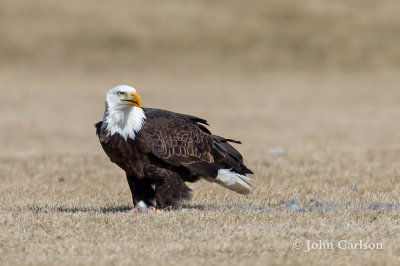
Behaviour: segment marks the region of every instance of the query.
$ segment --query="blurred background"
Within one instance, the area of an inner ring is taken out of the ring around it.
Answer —
[[[344,70],[394,68],[400,68],[399,37],[400,22],[398,18],[400,2],[391,0],[376,1],[372,0],[330,1],[313,0],[297,1],[226,1],[106,1],[69,1],[64,3],[59,1],[40,0],[36,1],[3,1],[1,5],[1,46],[0,55],[2,68],[19,67],[31,68],[31,72],[42,71],[85,71],[93,73],[123,70],[132,72],[157,70],[168,71],[213,71],[263,72],[269,70],[313,70],[317,69]]]
[[[192,1],[93,1],[62,1],[38,0],[34,1],[1,1],[0,6],[0,112],[1,123],[0,144],[2,153],[86,151],[99,148],[92,125],[102,118],[106,90],[119,84],[128,84],[136,87],[142,97],[144,106],[163,108],[205,117],[211,122],[216,133],[243,139],[254,145],[270,141],[269,145],[284,143],[295,145],[300,139],[310,145],[332,142],[347,145],[381,144],[391,138],[396,140],[398,129],[391,119],[400,115],[397,106],[400,99],[398,72],[400,68],[400,1],[346,0],[330,1],[316,0]],[[269,139],[257,140],[262,134],[269,134]]]
[[[151,264],[189,265],[207,262],[217,265],[313,264],[317,261],[341,264],[397,264],[399,259],[400,160],[400,0],[394,0],[112,0],[66,0],[2,0],[0,8],[0,264],[17,265],[80,265]],[[96,136],[94,124],[103,118],[105,94],[110,88],[122,84],[134,85],[141,97],[143,106],[160,108],[206,118],[214,134],[242,141],[243,145],[235,145],[244,156],[245,164],[255,172],[256,191],[245,198],[203,181],[189,186],[195,191],[193,201],[182,210],[156,215],[127,216],[117,213],[131,205],[131,197],[122,171],[108,160]],[[340,250],[308,253],[292,248],[293,239],[335,242],[346,239],[357,245],[358,241],[384,244],[384,250],[374,251]]]

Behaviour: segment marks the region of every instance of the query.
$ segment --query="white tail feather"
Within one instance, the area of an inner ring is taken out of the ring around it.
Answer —
[[[240,194],[247,194],[251,193],[254,189],[254,184],[253,180],[243,175],[239,174],[235,172],[230,169],[220,169],[216,178],[205,178],[207,181],[212,182],[218,183],[226,188],[236,192]]]

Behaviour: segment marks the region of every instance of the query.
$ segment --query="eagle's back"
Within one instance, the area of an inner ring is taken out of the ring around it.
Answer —
[[[178,171],[184,168],[187,181],[195,181],[201,176],[215,178],[218,174],[218,170],[223,168],[232,169],[236,172],[242,174],[252,173],[243,163],[242,155],[227,142],[238,142],[213,135],[205,126],[208,121],[194,116],[176,113],[160,109],[146,108],[142,108],[146,116],[144,123],[140,131],[136,133],[135,139],[124,139],[117,133],[111,136],[103,126],[103,122],[96,123],[96,131],[104,150],[113,162],[115,163],[128,173],[133,173],[139,177],[143,177],[143,168],[149,164],[155,164]]]

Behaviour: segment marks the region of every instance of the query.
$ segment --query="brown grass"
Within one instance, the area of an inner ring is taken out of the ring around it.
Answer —
[[[397,264],[400,258],[400,185],[399,137],[400,127],[399,52],[399,3],[393,0],[375,1],[244,1],[145,1],[100,1],[41,1],[3,1],[0,8],[0,32],[0,265],[182,265],[195,264],[216,265]],[[248,196],[241,196],[205,181],[190,185],[194,191],[194,198],[177,209],[156,214],[145,213],[137,215],[123,213],[131,204],[130,194],[123,172],[108,160],[96,138],[93,124],[102,118],[105,91],[118,84],[133,84],[141,95],[144,106],[161,108],[195,115],[208,119],[213,133],[244,141],[239,147],[248,166],[255,171],[256,191]],[[383,243],[383,250],[317,250],[308,252],[292,247],[295,239],[337,243],[341,240]]]
[[[102,104],[108,81],[101,85],[87,77],[76,78],[73,85],[56,84],[60,90],[54,90],[53,83],[31,85],[41,89],[30,96],[28,87],[14,85],[19,95],[29,94],[26,98],[8,94],[8,90],[2,90],[2,95],[10,95],[10,107],[3,107],[1,125],[4,129],[1,134],[0,241],[1,262],[5,264],[157,264],[224,264],[241,263],[246,265],[319,263],[325,261],[333,264],[354,263],[394,263],[400,257],[399,240],[399,146],[397,142],[399,126],[395,121],[400,115],[397,105],[400,95],[397,86],[399,77],[390,75],[358,75],[328,74],[316,77],[304,74],[293,74],[289,80],[282,73],[268,76],[234,77],[197,76],[199,81],[189,90],[182,90],[191,78],[181,77],[177,83],[159,74],[157,82],[142,75],[137,90],[141,92],[144,104],[198,115],[209,119],[213,132],[226,136],[241,139],[244,143],[240,148],[249,166],[255,171],[256,192],[249,196],[240,196],[206,181],[191,185],[194,190],[194,199],[179,209],[156,214],[126,214],[121,211],[130,206],[130,194],[122,171],[110,163],[97,142],[92,124],[102,117]],[[384,246],[383,250],[319,250],[307,253],[293,248],[291,243],[296,239],[335,242],[339,240],[381,242]],[[271,154],[270,147],[284,147],[284,154]],[[297,200],[300,210],[295,206],[282,206],[292,200]],[[251,83],[251,90],[243,89]]]

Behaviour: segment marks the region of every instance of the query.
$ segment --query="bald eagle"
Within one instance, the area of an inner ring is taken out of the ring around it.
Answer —
[[[240,153],[228,143],[239,143],[241,142],[214,135],[206,128],[207,121],[198,117],[157,109],[141,107],[141,99],[135,88],[125,85],[120,85],[109,90],[106,95],[104,116],[102,121],[95,124],[97,134],[103,149],[112,162],[116,164],[125,171],[132,197],[134,208],[130,211],[135,212],[146,210],[154,211],[175,205],[181,201],[191,199],[191,190],[184,182],[194,182],[201,179],[220,184],[226,188],[241,194],[248,194],[253,191],[253,180],[245,176],[254,173],[243,164],[243,159]]]

